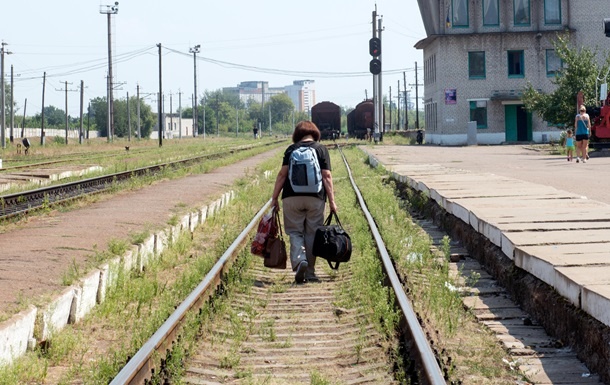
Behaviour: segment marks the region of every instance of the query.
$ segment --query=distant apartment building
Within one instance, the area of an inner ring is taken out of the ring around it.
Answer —
[[[252,101],[259,103],[266,103],[272,96],[285,93],[284,87],[270,87],[267,81],[246,81],[241,83],[236,87],[227,87],[223,88],[223,93],[226,93],[238,95],[241,101],[247,105]]]
[[[298,81],[293,81],[293,85],[285,86],[286,92],[293,102],[297,111],[304,112],[309,112],[316,103],[315,93],[314,80],[296,80]]]
[[[470,143],[474,134],[478,144],[496,144],[508,142],[543,142],[560,138],[560,128],[551,125],[524,109],[521,94],[528,82],[541,92],[552,92],[555,86],[551,82],[562,63],[553,49],[553,42],[558,34],[569,34],[571,43],[577,47],[599,48],[602,53],[610,48],[610,40],[604,36],[603,19],[610,16],[608,1],[589,0],[417,0],[427,36],[414,46],[424,52],[424,102],[427,143],[458,145]],[[476,122],[476,132],[471,128],[469,137],[468,122]],[[574,95],[574,106],[576,114],[576,95]]]
[[[241,101],[247,104],[253,101],[260,103],[267,102],[272,96],[285,93],[290,97],[297,111],[303,111],[308,112],[315,103],[315,89],[313,80],[297,80],[291,85],[283,87],[278,87],[270,88],[267,81],[250,81],[242,82],[236,87],[224,87],[222,92],[226,93],[238,95]]]

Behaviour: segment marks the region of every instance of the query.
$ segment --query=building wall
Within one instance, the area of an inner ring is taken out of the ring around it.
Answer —
[[[528,82],[543,92],[553,92],[552,76],[547,75],[547,50],[552,50],[556,35],[568,32],[572,42],[578,46],[599,47],[606,50],[610,49],[610,40],[603,35],[602,20],[608,6],[597,0],[561,1],[561,23],[546,25],[544,21],[544,1],[531,1],[530,14],[531,24],[527,26],[514,25],[513,0],[499,0],[500,20],[497,26],[483,26],[483,15],[482,0],[468,0],[468,27],[452,26],[451,0],[419,0],[420,11],[426,26],[428,37],[417,43],[416,48],[423,49],[424,57],[424,107],[426,119],[426,142],[431,143],[460,145],[467,143],[467,124],[471,119],[470,112],[471,102],[487,105],[487,127],[477,129],[477,143],[495,144],[509,141],[508,131],[516,129],[510,125],[512,121],[507,115],[507,106],[522,105],[520,94]],[[550,126],[535,115],[531,117],[529,137],[533,141],[546,141],[559,139],[560,132],[558,128]],[[524,77],[508,77],[508,51],[524,51]],[[485,52],[485,78],[470,78],[469,73],[469,52]],[[452,95],[455,90],[455,100],[446,100],[447,92]],[[592,15],[599,15],[599,23],[592,23]],[[437,34],[429,33],[438,30]]]

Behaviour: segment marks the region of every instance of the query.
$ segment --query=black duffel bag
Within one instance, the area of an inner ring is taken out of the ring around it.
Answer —
[[[331,269],[337,270],[340,264],[349,261],[352,253],[352,247],[351,238],[343,228],[336,213],[332,211],[326,219],[323,225],[316,230],[313,247],[313,252],[314,256],[326,259]],[[333,216],[337,224],[331,224]],[[335,263],[334,267],[332,263]]]

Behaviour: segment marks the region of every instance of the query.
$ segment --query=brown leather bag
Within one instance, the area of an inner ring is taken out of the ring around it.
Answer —
[[[273,223],[272,227],[279,230],[270,236],[270,237],[267,241],[264,258],[264,266],[269,268],[280,269],[285,269],[287,260],[286,244],[283,238],[283,234],[278,211],[274,210]]]

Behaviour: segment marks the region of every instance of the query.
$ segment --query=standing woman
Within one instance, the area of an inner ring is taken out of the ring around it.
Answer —
[[[319,280],[315,274],[315,266],[316,258],[312,253],[315,234],[317,228],[323,225],[324,219],[325,202],[328,198],[330,211],[337,212],[333,188],[330,158],[327,148],[319,143],[320,137],[320,131],[312,121],[301,121],[296,126],[292,136],[293,143],[284,152],[282,166],[277,176],[272,197],[272,206],[279,210],[278,198],[282,191],[284,228],[290,239],[290,257],[292,269],[295,273],[295,282],[300,284],[306,281],[314,282]],[[322,189],[317,193],[295,193],[288,178],[291,155],[294,150],[304,146],[308,146],[314,149],[320,166],[322,178]]]
[[[577,164],[580,160],[579,152],[582,157],[583,164],[585,163],[589,157],[587,152],[589,139],[590,129],[591,125],[589,116],[586,112],[586,109],[584,105],[580,105],[580,113],[576,115],[575,120],[575,131]]]

